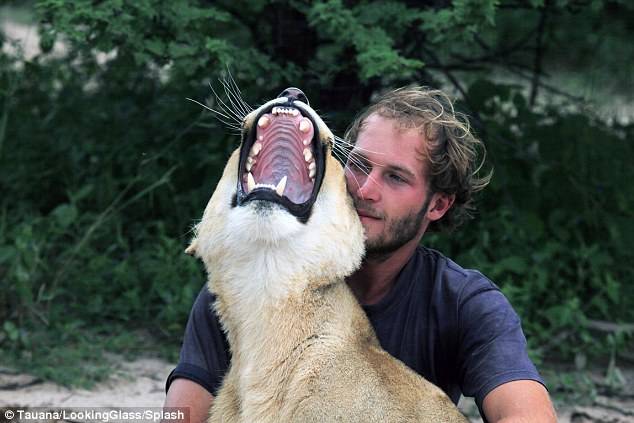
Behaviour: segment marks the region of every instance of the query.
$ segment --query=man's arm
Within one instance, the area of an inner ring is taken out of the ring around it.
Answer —
[[[189,421],[185,420],[181,423],[205,423],[209,416],[209,411],[213,402],[214,397],[204,388],[196,383],[190,380],[182,378],[178,378],[173,381],[170,386],[164,404],[164,408],[170,407],[189,408]]]
[[[519,380],[505,383],[495,388],[484,397],[482,407],[487,419],[491,423],[543,423],[557,422],[556,414],[547,392],[543,385],[535,381],[529,380]]]
[[[189,407],[190,422],[195,423],[206,422],[214,398],[212,393],[216,392],[229,365],[230,359],[228,343],[221,329],[221,325],[215,312],[210,308],[215,299],[205,286],[203,286],[191,310],[184,335],[178,364],[168,377],[166,381],[166,398],[163,407]]]

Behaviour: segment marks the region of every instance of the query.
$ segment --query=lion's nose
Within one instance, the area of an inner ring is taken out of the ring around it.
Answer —
[[[290,103],[291,102],[297,100],[298,100],[305,103],[305,104],[309,105],[309,102],[306,96],[300,89],[294,87],[290,87],[286,89],[277,97],[287,97]]]

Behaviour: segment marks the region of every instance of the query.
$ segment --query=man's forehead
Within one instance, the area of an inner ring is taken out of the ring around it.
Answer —
[[[363,122],[358,133],[355,142],[355,147],[358,145],[360,140],[368,142],[368,135],[375,136],[380,135],[384,137],[379,140],[381,145],[385,145],[385,148],[378,148],[374,145],[374,151],[367,151],[370,153],[380,153],[385,156],[388,151],[395,149],[401,151],[408,144],[412,147],[417,158],[426,164],[427,154],[427,141],[422,127],[412,125],[394,118],[386,117],[375,112],[367,117]],[[377,139],[374,139],[372,144],[376,144]]]
[[[427,163],[425,151],[425,139],[416,128],[405,128],[399,125],[396,120],[383,117],[379,115],[370,115],[366,120],[366,124],[359,133],[356,141],[353,154],[369,164],[403,172],[407,174],[424,176]]]

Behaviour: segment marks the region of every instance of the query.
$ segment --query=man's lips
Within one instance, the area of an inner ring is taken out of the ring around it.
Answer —
[[[376,219],[381,219],[381,217],[376,214],[372,213],[368,211],[362,210],[357,209],[357,214],[361,217]]]

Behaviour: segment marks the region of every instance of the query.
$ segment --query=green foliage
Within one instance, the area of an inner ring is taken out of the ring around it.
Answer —
[[[435,240],[441,248],[449,252],[462,264],[476,267],[500,285],[522,317],[529,342],[537,355],[555,351],[571,357],[578,353],[596,355],[625,345],[625,338],[616,343],[591,332],[585,325],[588,319],[634,321],[634,308],[629,300],[634,292],[631,282],[634,278],[632,239],[634,235],[632,200],[634,193],[627,181],[634,178],[634,169],[626,164],[627,158],[634,157],[631,127],[611,127],[578,112],[564,112],[553,106],[530,110],[522,93],[512,87],[478,81],[470,87],[469,98],[485,123],[483,130],[495,176],[482,197],[479,218],[456,238]]]
[[[411,75],[413,71],[422,67],[424,63],[419,60],[404,57],[393,47],[394,39],[379,25],[389,23],[406,26],[415,17],[409,14],[407,8],[399,3],[393,2],[360,6],[350,10],[339,0],[333,0],[324,2],[315,2],[307,15],[310,25],[314,28],[327,40],[338,42],[340,55],[344,53],[346,45],[353,47],[357,52],[356,58],[361,80],[367,80],[371,78],[398,72],[402,75]]]
[[[543,71],[535,70],[535,62],[566,69],[596,69],[591,58],[595,54],[605,79],[631,86],[631,50],[618,48],[629,35],[634,8],[627,2],[595,2],[589,7],[568,1],[503,4],[499,1],[460,0],[441,7],[437,1],[428,3],[330,0],[314,2],[107,0],[102,2],[42,0],[36,6],[43,53],[28,61],[0,52],[0,278],[0,357],[65,383],[81,383],[108,374],[103,350],[139,353],[138,340],[127,332],[139,329],[161,339],[174,357],[192,301],[205,280],[201,265],[183,253],[191,228],[201,212],[237,139],[186,97],[213,103],[207,85],[230,70],[251,104],[269,98],[288,86],[300,86],[339,135],[354,115],[381,89],[412,83],[438,85],[449,81],[462,98],[461,107],[474,116],[474,124],[487,145],[496,176],[483,195],[478,218],[451,237],[431,236],[425,240],[467,266],[477,267],[502,287],[520,313],[535,359],[555,350],[567,357],[614,353],[629,341],[626,335],[601,336],[583,324],[589,320],[634,321],[632,185],[632,125],[607,124],[595,118],[580,105],[544,96]],[[495,84],[490,77],[501,70],[529,83],[540,101],[534,103],[523,87]],[[97,364],[83,369],[75,363],[90,358]],[[66,53],[54,53],[56,41],[66,44]],[[544,47],[540,57],[535,54],[539,38]],[[545,15],[543,31],[536,29]]]

